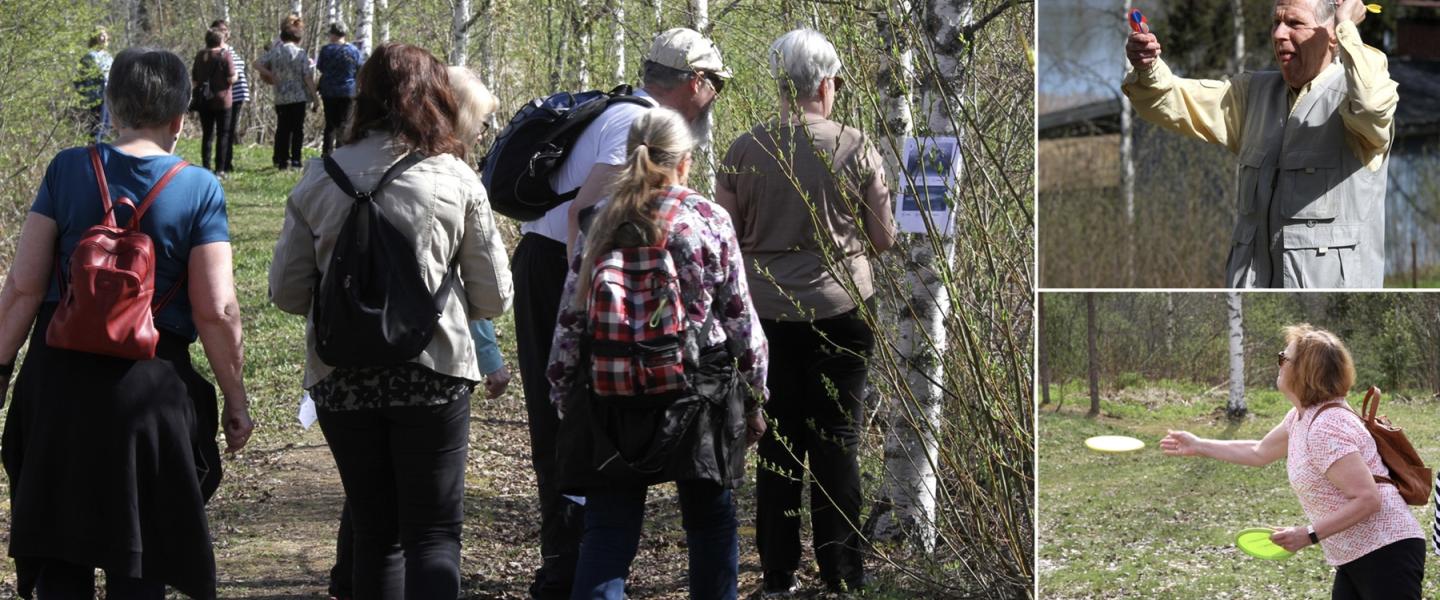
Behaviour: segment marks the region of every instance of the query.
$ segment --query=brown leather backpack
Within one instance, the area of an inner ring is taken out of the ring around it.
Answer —
[[[145,212],[174,176],[188,164],[181,160],[155,184],[138,206],[126,197],[112,204],[103,166],[97,148],[90,146],[90,155],[104,212],[103,222],[88,228],[70,256],[70,278],[59,277],[63,289],[62,299],[46,331],[46,344],[53,347],[136,360],[154,359],[159,336],[152,318],[180,290],[183,277],[162,297],[154,298],[155,256],[153,241],[138,228]],[[131,207],[132,215],[126,227],[117,226],[113,209],[122,204]],[[57,262],[57,276],[62,274]]]
[[[1320,407],[1312,418],[1312,422],[1325,410],[1343,406],[1350,412],[1361,418],[1363,424],[1374,440],[1380,457],[1390,473],[1390,477],[1374,476],[1375,483],[1394,485],[1408,505],[1421,506],[1428,504],[1433,480],[1433,471],[1425,465],[1401,428],[1392,425],[1387,416],[1376,416],[1381,392],[1378,387],[1370,386],[1362,403],[1361,412],[1357,414],[1346,405],[1332,404]]]

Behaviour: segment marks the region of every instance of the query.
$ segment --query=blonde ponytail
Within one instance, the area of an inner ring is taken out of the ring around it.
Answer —
[[[610,189],[610,198],[594,218],[588,230],[579,271],[579,283],[573,303],[578,310],[586,310],[596,257],[617,247],[628,247],[660,243],[662,234],[654,201],[656,195],[678,181],[678,167],[695,145],[688,126],[679,114],[668,108],[654,108],[644,113],[632,123],[627,140],[627,158],[623,170]]]

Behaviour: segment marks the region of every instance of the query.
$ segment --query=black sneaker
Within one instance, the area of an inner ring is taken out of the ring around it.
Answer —
[[[763,577],[762,598],[787,598],[795,596],[799,589],[799,584],[794,572],[766,572]]]

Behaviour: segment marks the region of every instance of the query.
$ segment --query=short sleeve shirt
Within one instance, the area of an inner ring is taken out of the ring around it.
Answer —
[[[276,45],[260,59],[260,63],[273,72],[276,78],[274,104],[281,105],[307,102],[309,98],[304,82],[313,76],[313,68],[304,50],[295,44],[286,42]]]
[[[625,163],[628,132],[633,121],[650,108],[630,103],[620,103],[608,108],[592,121],[577,139],[565,161],[551,178],[551,188],[560,193],[578,189],[587,179],[592,168],[598,164],[620,165]],[[538,220],[527,222],[522,225],[521,233],[536,233],[563,243],[567,238],[569,202],[565,202],[549,211]],[[644,98],[651,98],[642,90],[637,90],[635,95]]]
[[[1344,408],[1333,408],[1315,416],[1323,404],[1290,411],[1285,420],[1289,433],[1287,468],[1290,483],[1311,523],[1338,511],[1347,500],[1342,491],[1325,477],[1325,473],[1337,460],[1358,452],[1373,475],[1389,476],[1389,472],[1380,458],[1373,439],[1355,414]],[[1335,566],[1346,564],[1384,546],[1408,538],[1424,538],[1419,525],[1394,485],[1379,484],[1378,488],[1381,501],[1380,510],[1353,526],[1323,539],[1320,544],[1328,564]]]
[[[745,258],[757,311],[765,319],[796,321],[833,317],[856,307],[848,289],[852,283],[862,299],[873,294],[870,264],[865,252],[866,191],[885,179],[884,160],[859,130],[808,114],[802,125],[761,124],[737,139],[730,147],[717,174],[717,185],[734,193],[736,206],[733,218]],[[826,264],[825,254],[836,256],[846,272],[837,277]]]
[[[355,46],[350,44],[328,44],[322,48],[318,55],[316,68],[320,73],[318,91],[323,98],[352,98],[356,96],[356,75],[363,61],[361,54]]]
[[[160,295],[169,292],[187,271],[191,249],[200,245],[229,241],[228,219],[223,191],[218,181],[209,171],[196,167],[188,167],[179,172],[155,200],[140,223],[140,229],[151,237],[156,251],[155,294]],[[49,164],[31,211],[55,220],[58,231],[59,272],[68,278],[70,256],[87,229],[103,220],[103,211],[87,147],[63,150]],[[107,144],[99,144],[112,201],[125,197],[138,203],[161,177],[181,159],[173,155],[138,157],[128,155]],[[182,285],[155,318],[157,328],[195,340],[196,333],[192,318],[187,286]],[[58,302],[61,298],[59,281],[52,277],[46,297],[46,302]],[[115,209],[117,222],[123,224],[130,219],[130,209],[122,206]]]

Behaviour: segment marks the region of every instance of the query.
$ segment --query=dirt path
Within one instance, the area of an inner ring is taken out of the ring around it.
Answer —
[[[334,537],[343,500],[340,482],[322,435],[316,427],[298,434],[298,442],[267,446],[263,435],[252,449],[227,461],[227,474],[210,508],[219,577],[219,597],[275,600],[325,597],[329,571],[334,559]],[[475,401],[472,412],[470,465],[467,472],[466,517],[462,554],[463,587],[467,598],[523,599],[538,555],[538,518],[522,402],[511,392],[497,401]],[[631,596],[635,598],[685,598],[686,549],[673,485],[651,489],[642,548],[632,569]],[[737,494],[742,530],[741,591],[753,590],[759,583],[758,557],[754,554],[751,494],[748,489]],[[297,426],[285,437],[296,437]]]

